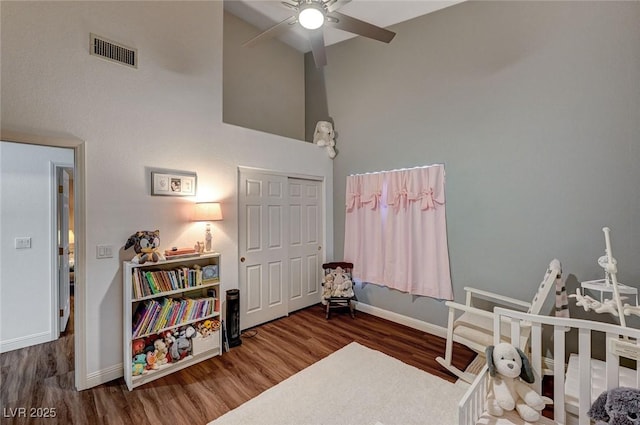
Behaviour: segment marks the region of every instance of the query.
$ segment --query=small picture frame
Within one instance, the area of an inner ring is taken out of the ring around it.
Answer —
[[[218,266],[216,265],[207,265],[202,268],[202,276],[203,280],[211,280],[218,279],[219,276],[218,271]]]
[[[178,172],[167,173],[151,171],[151,196],[196,196],[197,181],[197,177],[196,173],[186,172]]]

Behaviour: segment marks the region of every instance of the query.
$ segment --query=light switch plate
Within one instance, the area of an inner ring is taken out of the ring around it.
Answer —
[[[112,258],[113,256],[113,246],[111,245],[97,245],[96,248],[96,259]]]
[[[15,238],[15,249],[27,249],[31,248],[31,238],[29,237],[17,237],[19,238]]]

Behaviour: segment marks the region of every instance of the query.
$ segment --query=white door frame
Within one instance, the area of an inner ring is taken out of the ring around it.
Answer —
[[[61,303],[61,296],[66,295],[65,301],[69,304],[70,283],[69,276],[69,256],[70,204],[65,211],[64,202],[61,202],[61,194],[59,188],[64,178],[65,173],[73,175],[73,164],[56,163],[52,163],[53,168],[52,209],[54,213],[52,218],[53,224],[51,227],[53,231],[52,237],[54,254],[57,261],[52,263],[53,275],[56,281],[53,286],[57,289],[55,296],[52,321],[57,322],[57,328],[54,334],[58,339],[60,334],[69,323],[62,324],[64,316],[68,320],[69,311]],[[59,254],[60,247],[63,247],[67,252]],[[66,314],[59,315],[64,308]],[[64,226],[65,220],[62,215],[66,215],[66,226]],[[70,197],[69,192],[66,197]],[[67,294],[62,294],[64,290]]]
[[[277,170],[244,166],[238,166],[237,187],[236,193],[238,194],[237,202],[239,207],[240,191],[240,177],[242,172],[251,172],[275,175],[290,178],[312,180],[321,182],[322,191],[322,200],[323,204],[322,215],[323,230],[322,239],[322,262],[326,262],[327,242],[327,216],[326,207],[327,203],[326,196],[326,180],[323,176],[302,174],[289,172],[282,170]],[[241,277],[241,264],[238,260],[238,277]],[[238,219],[238,237],[240,234],[240,226],[243,225]],[[238,249],[237,258],[240,259],[240,246],[238,243]],[[285,299],[288,304],[288,293]],[[242,330],[242,315],[240,319]],[[238,282],[238,288],[240,288],[240,282]],[[287,312],[289,309],[287,305]]]
[[[85,268],[86,260],[86,250],[85,246],[86,234],[86,149],[84,141],[71,136],[65,137],[31,134],[2,129],[0,133],[0,139],[7,142],[22,143],[53,147],[72,148],[74,152],[74,224],[75,230],[74,247],[74,342],[75,362],[74,366],[75,386],[78,391],[88,388],[86,348],[86,272]]]

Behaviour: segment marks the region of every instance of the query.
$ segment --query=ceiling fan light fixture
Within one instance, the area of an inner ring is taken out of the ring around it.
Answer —
[[[311,30],[317,29],[321,27],[324,23],[325,19],[325,14],[323,9],[317,4],[312,3],[304,6],[300,9],[298,16],[298,20],[302,27]]]

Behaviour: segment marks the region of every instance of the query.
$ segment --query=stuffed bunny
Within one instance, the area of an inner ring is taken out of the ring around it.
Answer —
[[[536,422],[540,417],[540,413],[550,399],[544,399],[528,385],[534,382],[534,375],[528,359],[520,349],[508,343],[501,343],[495,346],[488,346],[485,352],[491,381],[487,399],[487,410],[490,415],[499,417],[503,415],[505,411],[516,410],[521,417],[528,422]]]
[[[640,389],[625,387],[618,387],[602,393],[593,403],[588,412],[589,417],[594,420],[611,425],[640,425]]]

